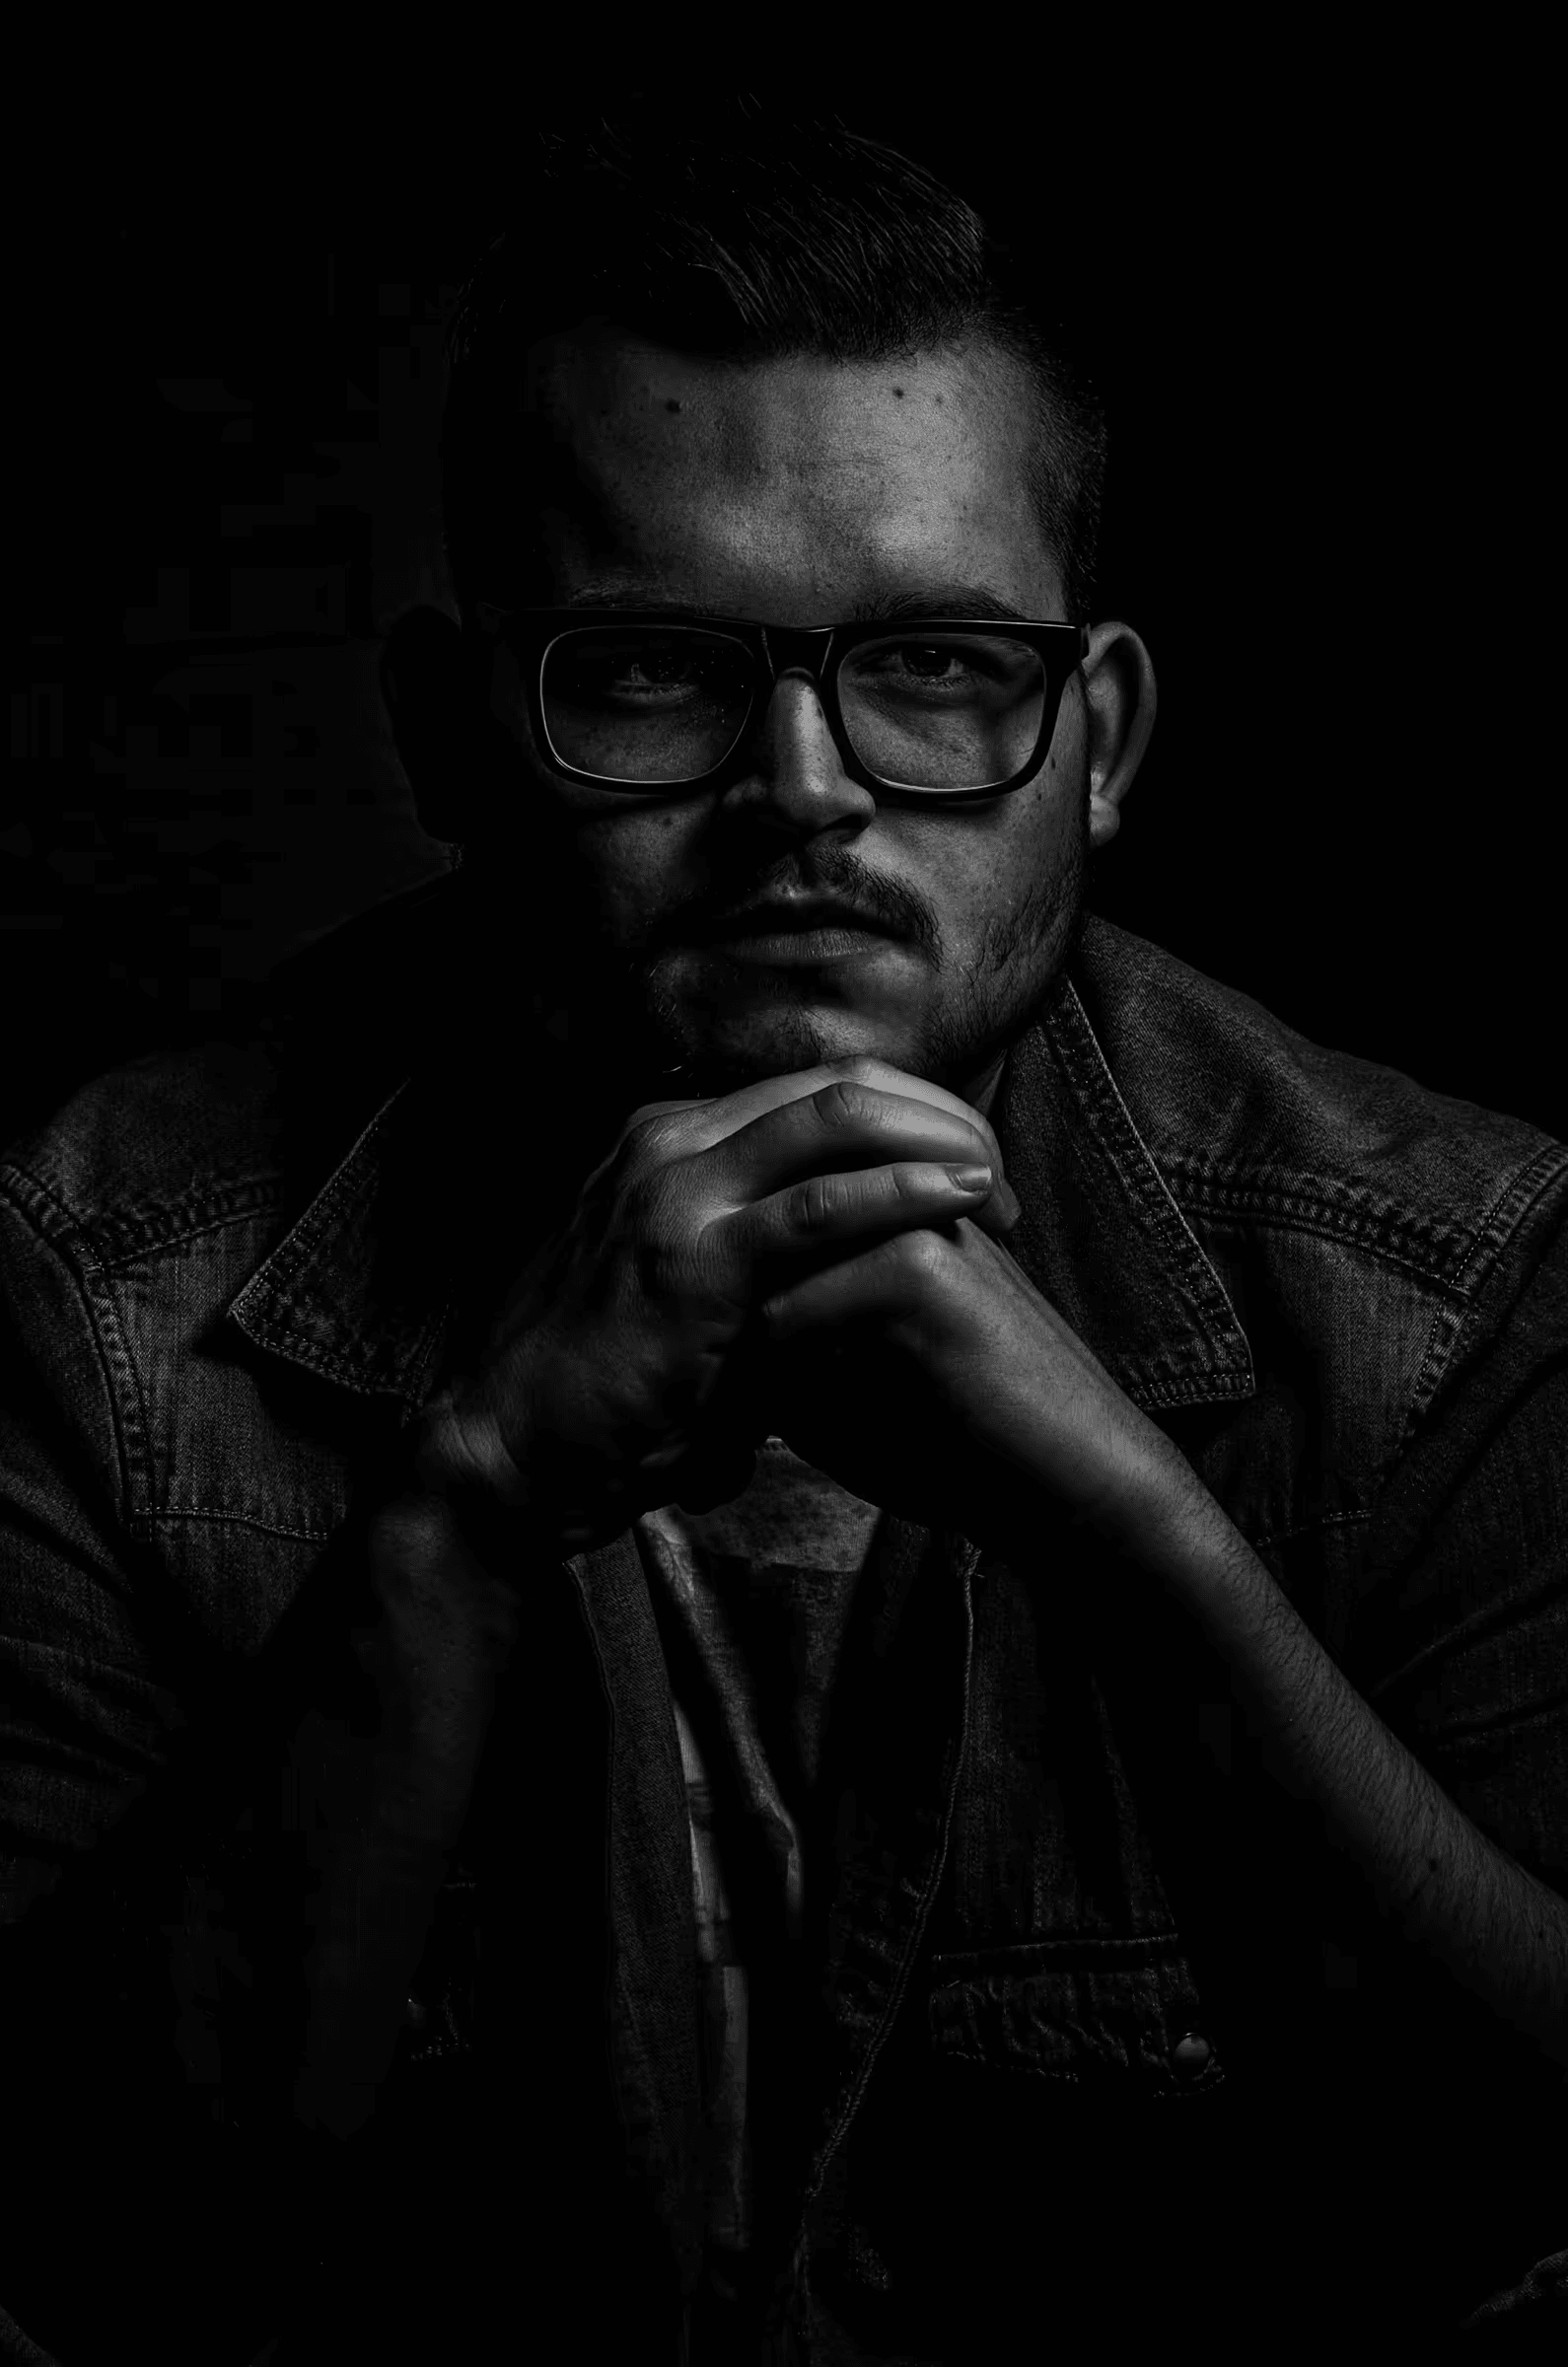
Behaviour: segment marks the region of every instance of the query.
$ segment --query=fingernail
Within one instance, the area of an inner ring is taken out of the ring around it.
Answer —
[[[951,1171],[953,1183],[961,1189],[966,1191],[976,1191],[990,1187],[992,1180],[992,1170],[986,1166],[975,1165],[956,1168]]]

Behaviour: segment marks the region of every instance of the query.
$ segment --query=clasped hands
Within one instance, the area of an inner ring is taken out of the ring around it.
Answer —
[[[928,1525],[1003,1541],[1043,1495],[1138,1555],[1167,1520],[1190,1520],[1195,1494],[1214,1509],[1189,1468],[1032,1284],[1004,1246],[1019,1211],[987,1120],[952,1093],[870,1058],[852,1058],[774,1078],[717,1099],[650,1105],[634,1112],[563,1226],[531,1260],[503,1306],[480,1370],[439,1392],[426,1410],[417,1454],[421,1482],[437,1493],[479,1493],[516,1511],[567,1552],[606,1541],[647,1508],[673,1501],[700,1510],[742,1491],[759,1440],[772,1434],[865,1500]]]

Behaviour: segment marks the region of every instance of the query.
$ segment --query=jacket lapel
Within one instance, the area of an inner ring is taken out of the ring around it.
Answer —
[[[942,1875],[965,1742],[972,1628],[970,1585],[979,1550],[965,1540],[885,1518],[854,1608],[827,1735],[816,1843],[818,1912],[808,1912],[808,1953],[817,1992],[807,2000],[808,2036],[788,2208],[796,2219],[814,2198],[858,2105],[898,2006]]]
[[[1021,1220],[1007,1247],[1044,1298],[1095,1353],[1129,1399],[1146,1411],[1246,1399],[1255,1388],[1249,1345],[1231,1300],[1144,1141],[1108,1067],[1070,974],[1061,976],[1042,1016],[1012,1049],[993,1118],[1006,1170],[1021,1203]]]
[[[701,2258],[699,2038],[690,1846],[685,1790],[669,1686],[643,1565],[630,1532],[570,1563],[596,1654],[608,1714],[607,1900],[609,1930],[608,2007],[615,2082],[633,2174],[645,2183],[653,2208],[672,2236],[687,2292],[695,2281]]]

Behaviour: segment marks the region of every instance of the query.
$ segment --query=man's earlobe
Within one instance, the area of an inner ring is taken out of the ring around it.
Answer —
[[[1102,798],[1092,792],[1089,821],[1091,848],[1097,852],[1111,841],[1119,831],[1120,818],[1118,806]]]
[[[463,692],[463,655],[462,630],[450,614],[422,605],[406,610],[393,621],[384,642],[379,669],[381,690],[400,758],[414,795],[422,828],[438,840],[455,841],[467,834],[460,801],[467,767],[463,760],[466,706]]]

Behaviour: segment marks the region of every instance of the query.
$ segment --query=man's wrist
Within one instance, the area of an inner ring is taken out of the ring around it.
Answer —
[[[485,1558],[498,1551],[509,1565],[520,1556],[559,1563],[619,1534],[641,1509],[634,1473],[618,1471],[600,1455],[557,1438],[540,1436],[520,1421],[512,1427],[528,1431],[520,1442],[485,1404],[457,1406],[445,1396],[428,1404],[405,1448],[402,1469],[407,1495],[447,1506],[463,1537]]]
[[[426,1406],[407,1444],[406,1467],[411,1492],[439,1498],[457,1505],[483,1499],[508,1512],[521,1513],[529,1509],[530,1491],[528,1472],[509,1450],[494,1412],[482,1405],[459,1411],[449,1398],[439,1398]]]
[[[1237,1555],[1249,1556],[1244,1540],[1188,1464],[1161,1435],[1159,1447],[1123,1473],[1121,1483],[1091,1502],[1073,1502],[1034,1473],[1020,1474],[1001,1490],[988,1525],[998,1548],[1028,1561],[1051,1535],[1094,1539],[1126,1570],[1130,1584],[1156,1582],[1200,1617],[1212,1614]]]

